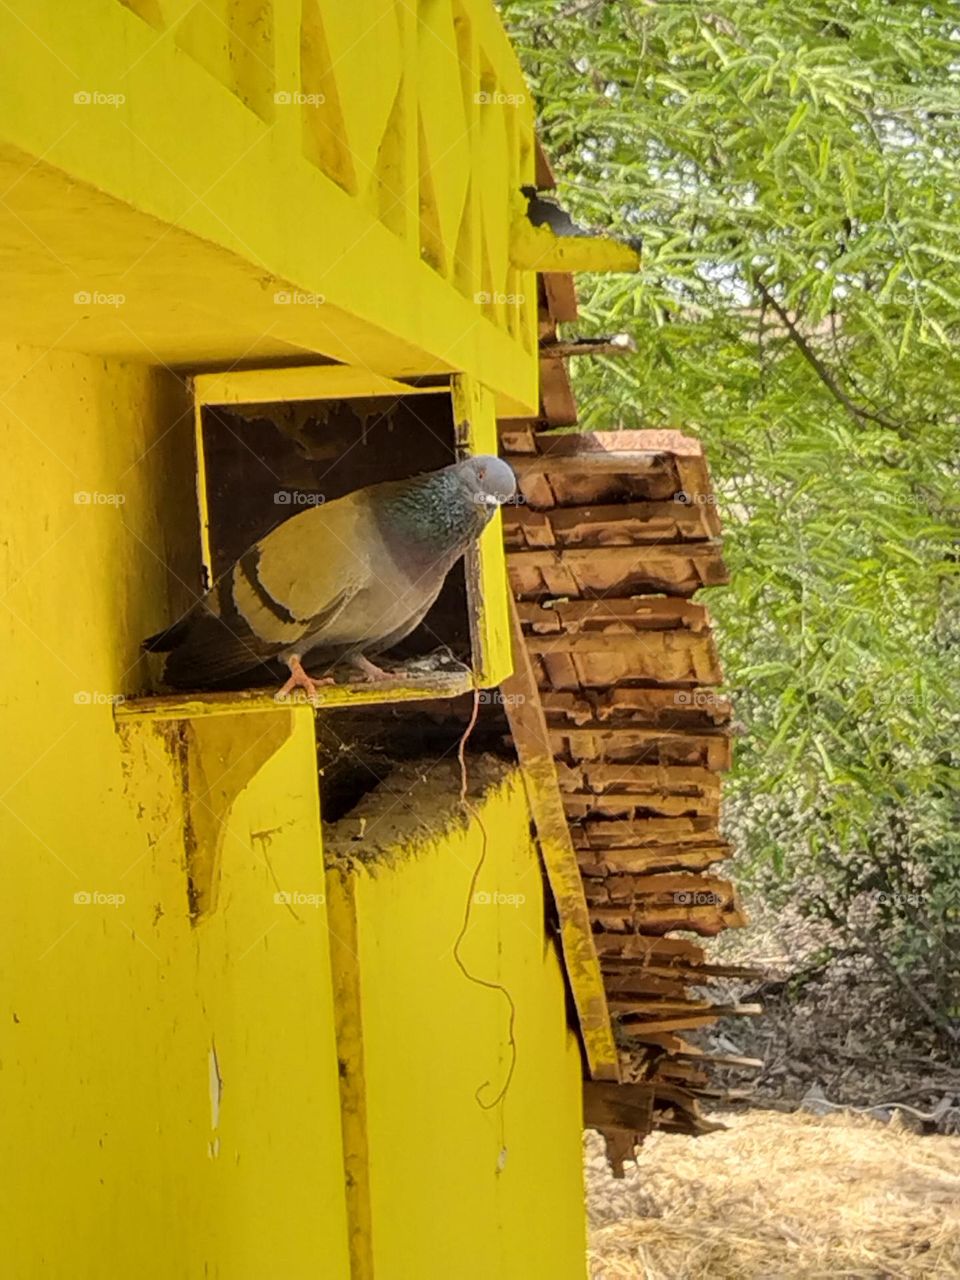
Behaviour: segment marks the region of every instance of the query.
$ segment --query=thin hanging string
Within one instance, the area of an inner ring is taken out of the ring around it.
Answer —
[[[478,811],[467,798],[468,786],[468,777],[465,751],[467,742],[477,722],[479,710],[479,692],[475,687],[472,714],[458,746],[458,758],[461,774],[460,804],[479,827],[482,839],[481,854],[471,877],[461,929],[453,948],[454,959],[466,978],[477,985],[501,992],[509,1006],[508,1038],[511,1054],[510,1064],[504,1083],[492,1101],[484,1102],[481,1097],[482,1092],[492,1086],[488,1079],[478,1087],[475,1093],[476,1102],[483,1110],[490,1110],[497,1106],[505,1097],[512,1080],[517,1060],[517,1047],[515,1035],[516,1005],[509,991],[503,984],[478,977],[469,971],[460,956],[459,949],[467,932],[477,883],[487,855],[488,833]]]

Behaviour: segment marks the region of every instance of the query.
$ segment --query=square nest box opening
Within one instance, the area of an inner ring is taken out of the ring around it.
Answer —
[[[474,453],[495,452],[496,429],[492,396],[472,380],[460,376],[431,380],[435,385],[408,384],[357,368],[334,365],[203,374],[193,379],[203,583],[205,589],[219,582],[253,545],[291,518],[383,481],[400,481],[441,469]],[[437,598],[410,634],[385,647],[378,659],[400,682],[458,677],[469,685],[496,683],[509,669],[504,556],[499,514],[448,572]],[[288,674],[282,658],[275,658],[216,685],[198,680],[196,692],[265,689]],[[339,684],[356,684],[361,677],[342,663],[335,665],[318,649],[304,654],[303,665],[314,676],[334,674]],[[248,573],[248,581],[259,594],[262,585]],[[497,597],[497,606],[490,609],[490,593]]]

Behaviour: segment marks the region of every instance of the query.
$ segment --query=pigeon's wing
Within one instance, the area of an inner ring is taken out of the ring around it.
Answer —
[[[371,551],[365,505],[356,493],[329,504],[312,508],[284,522],[247,551],[182,621],[144,643],[149,649],[170,651],[163,674],[166,682],[181,689],[223,683],[277,657],[296,652],[338,616],[369,580]]]
[[[445,579],[441,578],[439,584],[423,597],[415,610],[411,612],[404,622],[388,634],[378,637],[376,643],[371,646],[371,652],[382,653],[387,652],[404,640],[420,625],[439,595]]]

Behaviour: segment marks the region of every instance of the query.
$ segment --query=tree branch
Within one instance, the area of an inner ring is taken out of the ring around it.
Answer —
[[[800,332],[790,315],[781,305],[762,281],[757,277],[755,282],[764,303],[774,311],[785,327],[790,338],[823,383],[839,403],[843,406],[859,425],[865,421],[871,421],[898,432],[902,431],[902,425],[878,413],[872,412],[857,404],[847,393]]]

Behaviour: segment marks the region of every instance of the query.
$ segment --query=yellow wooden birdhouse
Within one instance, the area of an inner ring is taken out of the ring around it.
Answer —
[[[450,577],[403,676],[382,686],[349,681],[323,688],[319,703],[274,700],[270,689],[164,691],[139,641],[182,614],[245,548],[298,506],[498,449],[498,421],[541,418],[540,331],[564,279],[536,274],[585,267],[635,269],[633,249],[554,235],[524,218],[522,186],[543,185],[529,91],[491,0],[90,0],[11,0],[0,10],[0,229],[5,275],[0,321],[0,415],[6,485],[0,593],[4,679],[2,1048],[7,1179],[0,1270],[11,1277],[219,1277],[223,1280],[565,1279],[585,1275],[581,1150],[584,1078],[615,1083],[620,1069],[590,916],[553,763],[557,728],[543,716],[529,618],[514,616],[499,514]],[[506,446],[524,462],[523,428]]]

